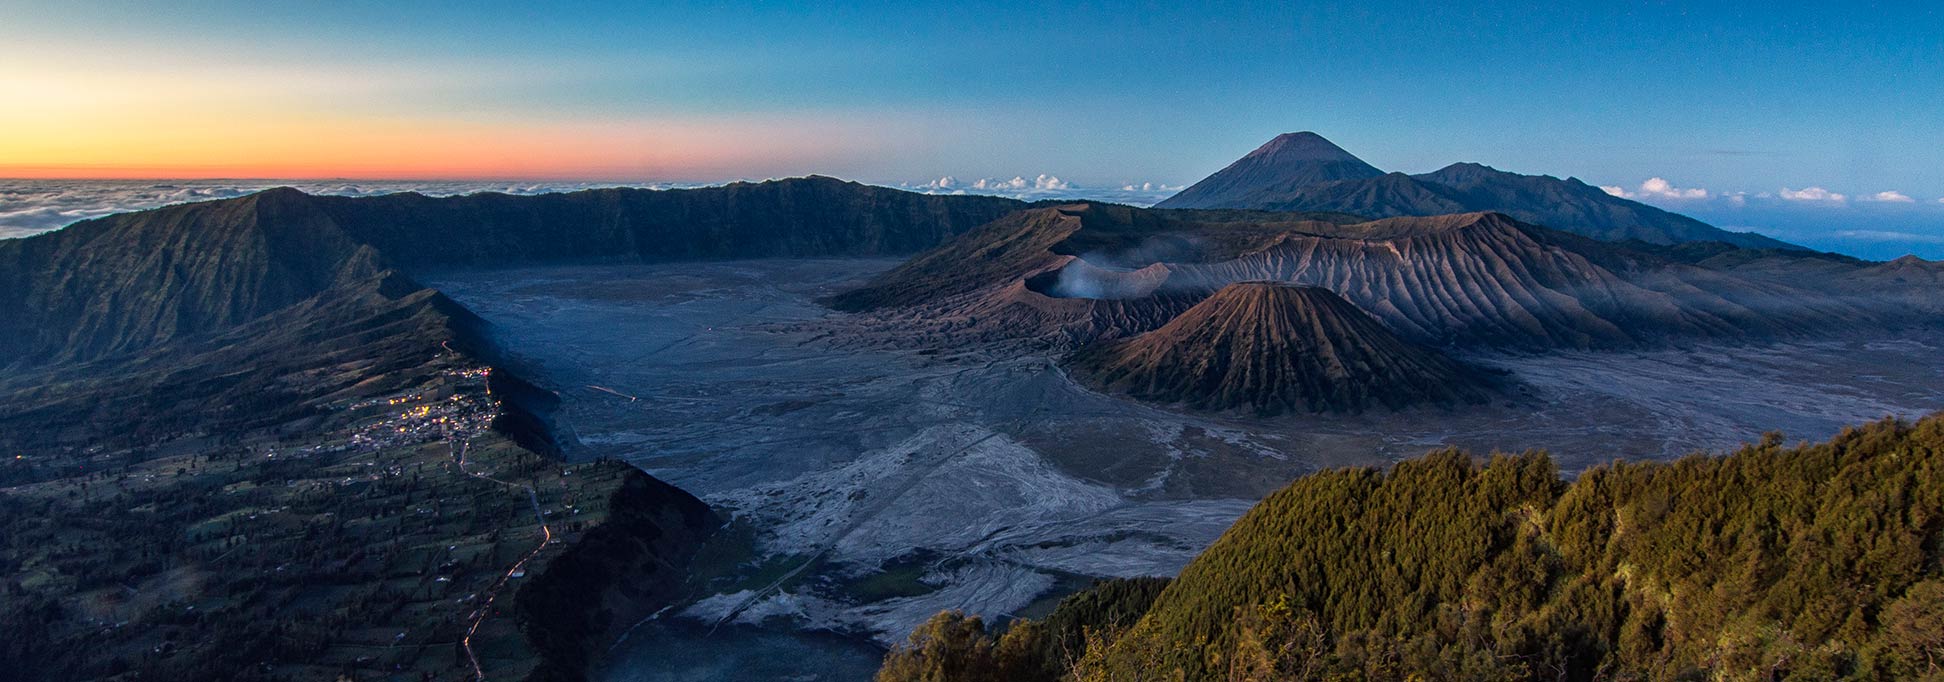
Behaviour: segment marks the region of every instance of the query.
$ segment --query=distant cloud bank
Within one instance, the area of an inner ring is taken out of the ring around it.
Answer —
[[[1691,200],[1706,199],[1711,196],[1709,190],[1700,188],[1679,188],[1661,177],[1653,177],[1641,183],[1637,190],[1631,192],[1620,186],[1601,186],[1602,190],[1611,195],[1629,199],[1652,198],[1680,200]]]
[[[1933,259],[1944,258],[1944,198],[1922,200],[1898,190],[1846,193],[1818,185],[1759,192],[1725,191],[1683,187],[1656,175],[1631,188],[1621,184],[1600,186],[1609,195],[1636,200],[1691,216],[1734,231],[1753,231],[1815,248],[1875,259],[1890,259],[1907,253]]]
[[[369,181],[286,182],[270,181],[76,181],[0,180],[0,238],[22,237],[52,230],[83,220],[114,214],[182,203],[238,197],[273,187],[290,186],[311,194],[356,196],[411,192],[442,196],[489,192],[513,194],[534,194],[616,186],[612,183],[417,182]]]
[[[1797,190],[1784,188],[1777,193],[1780,198],[1791,201],[1837,203],[1841,203],[1847,200],[1847,195],[1830,191],[1818,186],[1812,186]]]
[[[1151,182],[1126,182],[1116,187],[1092,187],[1076,185],[1049,174],[1039,174],[1029,180],[1023,174],[1009,179],[985,178],[966,181],[951,175],[922,183],[899,185],[901,189],[931,194],[984,194],[1032,201],[1054,199],[1085,199],[1148,207],[1178,192],[1184,187]]]
[[[952,176],[946,176],[918,186],[919,188],[937,190],[971,190],[995,192],[1015,192],[1031,190],[1042,191],[1063,191],[1072,189],[1072,185],[1055,176],[1040,174],[1034,180],[1028,181],[1022,176],[1016,176],[1008,181],[994,178],[979,179],[967,184]]]

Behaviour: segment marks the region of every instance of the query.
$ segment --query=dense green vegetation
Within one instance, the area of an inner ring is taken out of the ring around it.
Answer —
[[[1041,621],[1017,621],[996,638],[987,631],[982,619],[955,611],[942,612],[911,633],[907,645],[891,650],[877,678],[885,682],[911,682],[1053,680],[1083,660],[1090,643],[1097,643],[1102,632],[1127,628],[1143,616],[1170,581],[1159,578],[1105,580],[1089,589],[1065,598]]]
[[[1618,463],[1589,470],[1567,484],[1545,454],[1499,455],[1482,462],[1456,450],[1435,452],[1388,469],[1342,469],[1307,476],[1262,501],[1168,585],[1131,628],[1107,618],[1079,625],[1093,643],[1071,664],[1023,675],[1010,652],[1043,633],[1052,621],[1016,623],[995,638],[974,630],[979,621],[943,614],[888,657],[882,681],[1004,679],[1147,680],[1405,679],[1944,679],[1944,414],[1913,423],[1886,421],[1845,431],[1827,443],[1786,447],[1776,435],[1729,455],[1658,463]]]

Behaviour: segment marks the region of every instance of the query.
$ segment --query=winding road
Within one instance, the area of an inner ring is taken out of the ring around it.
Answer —
[[[552,541],[552,532],[545,519],[537,500],[537,491],[530,485],[507,482],[468,469],[466,457],[470,444],[470,437],[456,438],[448,431],[447,441],[459,470],[466,475],[503,486],[521,489],[527,494],[537,523],[542,533],[541,542],[508,568],[487,591],[479,607],[469,615],[471,622],[461,642],[475,673],[475,680],[484,682],[487,678],[473,646],[473,638],[485,619],[490,615],[493,604],[511,579],[518,573]]]

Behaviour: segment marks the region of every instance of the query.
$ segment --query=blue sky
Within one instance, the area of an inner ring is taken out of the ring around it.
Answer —
[[[0,118],[0,176],[10,164],[47,176],[139,155],[121,175],[211,174],[258,168],[308,175],[536,177],[689,182],[818,172],[880,183],[1051,174],[1083,187],[1190,183],[1280,132],[1313,129],[1385,170],[1426,171],[1460,160],[1632,189],[1652,177],[1721,197],[1823,188],[1864,218],[1862,198],[1893,191],[1932,211],[1898,230],[1944,230],[1944,17],[1928,4],[1534,3],[1282,3],[989,5],[959,2],[613,6],[579,3],[199,3],[167,9],[153,3],[0,3],[1,85],[38,104]],[[1687,203],[1706,219],[1731,225],[1775,218],[1763,212],[1721,216],[1737,206]],[[1810,230],[1837,230],[1824,205]],[[343,140],[326,148],[297,145],[290,138]],[[1804,206],[1778,200],[1775,208],[1799,217]],[[426,159],[449,154],[466,162],[443,166]],[[156,151],[130,141],[169,139]]]

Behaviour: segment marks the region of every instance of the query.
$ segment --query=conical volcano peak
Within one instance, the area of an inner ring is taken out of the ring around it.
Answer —
[[[1247,157],[1272,157],[1283,160],[1348,161],[1363,162],[1352,154],[1317,133],[1306,131],[1280,134],[1250,153]]]
[[[1073,358],[1073,367],[1096,386],[1144,399],[1214,410],[1245,408],[1265,415],[1286,412],[1359,411],[1378,404],[1396,409],[1414,404],[1472,402],[1489,399],[1489,381],[1476,370],[1397,337],[1377,320],[1329,289],[1278,282],[1242,282],[1228,285],[1159,328],[1129,340],[1083,350]]]
[[[1294,188],[1382,176],[1382,172],[1316,133],[1304,131],[1279,135],[1223,169],[1159,204],[1157,208],[1212,208],[1247,204],[1263,193],[1286,191]]]
[[[1608,241],[1638,241],[1656,244],[1717,241],[1747,248],[1801,250],[1796,246],[1756,234],[1726,231],[1691,218],[1607,193],[1577,180],[1510,172],[1477,163],[1456,163],[1426,174],[1386,174],[1312,131],[1281,134],[1219,171],[1154,206],[1166,209],[1231,209],[1346,213],[1373,219],[1485,211],[1503,212],[1523,222]]]

